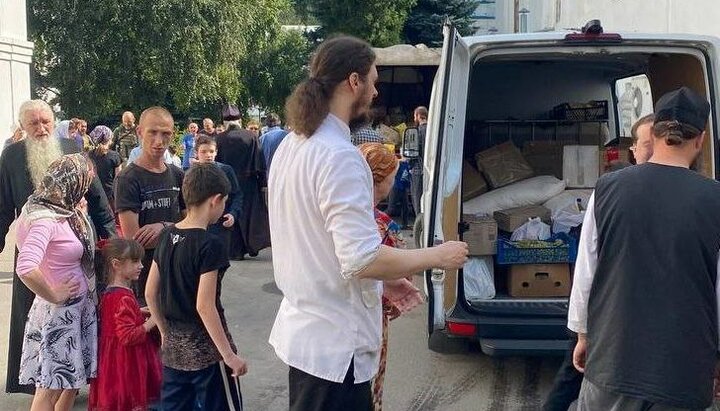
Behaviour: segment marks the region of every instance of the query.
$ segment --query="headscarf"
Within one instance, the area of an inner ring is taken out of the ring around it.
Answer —
[[[94,301],[97,302],[94,265],[94,255],[95,237],[87,215],[77,208],[92,182],[91,165],[81,153],[61,156],[51,164],[40,184],[29,198],[22,211],[29,222],[44,218],[63,218],[67,220],[72,230],[83,246],[83,254],[81,260],[81,266],[86,277],[89,290]]]
[[[107,143],[112,137],[112,131],[108,127],[103,125],[99,125],[92,130],[89,135],[94,144],[98,145]]]
[[[64,120],[59,122],[55,129],[54,134],[55,138],[65,138],[65,139],[69,138],[69,131],[70,121],[68,120]]]
[[[373,183],[377,185],[386,179],[398,166],[398,160],[394,154],[390,152],[387,147],[380,143],[365,143],[358,146],[358,148],[368,164],[372,172],[373,178]]]

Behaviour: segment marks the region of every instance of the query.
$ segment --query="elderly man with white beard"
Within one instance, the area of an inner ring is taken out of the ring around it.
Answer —
[[[19,116],[20,125],[28,137],[7,147],[0,158],[0,252],[5,246],[5,238],[12,223],[19,214],[27,199],[37,186],[51,163],[62,155],[78,152],[79,148],[73,140],[53,138],[54,116],[49,105],[41,100],[30,100],[20,105]],[[18,378],[25,323],[34,295],[17,277],[13,275],[13,285],[6,392],[22,392],[31,394],[34,390],[34,386],[20,386]],[[87,201],[89,214],[99,237],[107,238],[115,234],[115,221],[102,186],[96,176],[85,197]]]

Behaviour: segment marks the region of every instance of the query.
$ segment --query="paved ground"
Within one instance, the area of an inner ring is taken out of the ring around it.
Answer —
[[[391,323],[389,360],[385,392],[385,409],[390,411],[401,410],[413,411],[428,410],[464,411],[469,410],[537,410],[548,389],[559,361],[555,359],[491,359],[474,350],[458,355],[442,355],[429,351],[426,347],[424,325],[426,313],[423,307]],[[287,410],[287,368],[275,356],[267,340],[281,297],[273,281],[269,250],[252,261],[234,262],[223,285],[223,300],[235,340],[242,353],[249,361],[249,373],[241,382],[247,410]],[[8,324],[11,284],[12,254],[7,250],[0,257],[0,324]],[[0,411],[29,410],[29,396],[0,394]],[[4,388],[6,368],[7,331],[4,326],[0,334],[0,384]],[[86,409],[86,395],[82,392],[74,409],[80,410]]]

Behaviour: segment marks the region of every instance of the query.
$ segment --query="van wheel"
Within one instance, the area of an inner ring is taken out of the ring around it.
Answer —
[[[423,238],[424,234],[423,225],[423,213],[418,213],[415,219],[413,227],[413,235],[415,242],[415,248],[422,248],[423,244]]]
[[[431,351],[443,354],[458,354],[467,353],[470,349],[470,341],[465,338],[451,338],[443,331],[439,330],[433,332],[428,338],[428,347]]]

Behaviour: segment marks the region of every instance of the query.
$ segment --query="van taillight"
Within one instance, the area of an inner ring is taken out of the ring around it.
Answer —
[[[571,42],[618,42],[622,41],[622,37],[618,34],[614,33],[605,33],[600,21],[601,20],[591,20],[581,29],[581,33],[570,33],[565,36],[565,40]]]
[[[605,43],[610,42],[621,42],[622,40],[621,35],[614,33],[588,34],[584,33],[570,33],[565,36],[565,41],[572,42],[577,42],[581,43],[590,42],[601,42]]]
[[[448,332],[451,334],[459,336],[475,336],[476,332],[476,324],[461,323],[451,322],[447,322],[446,325]]]

